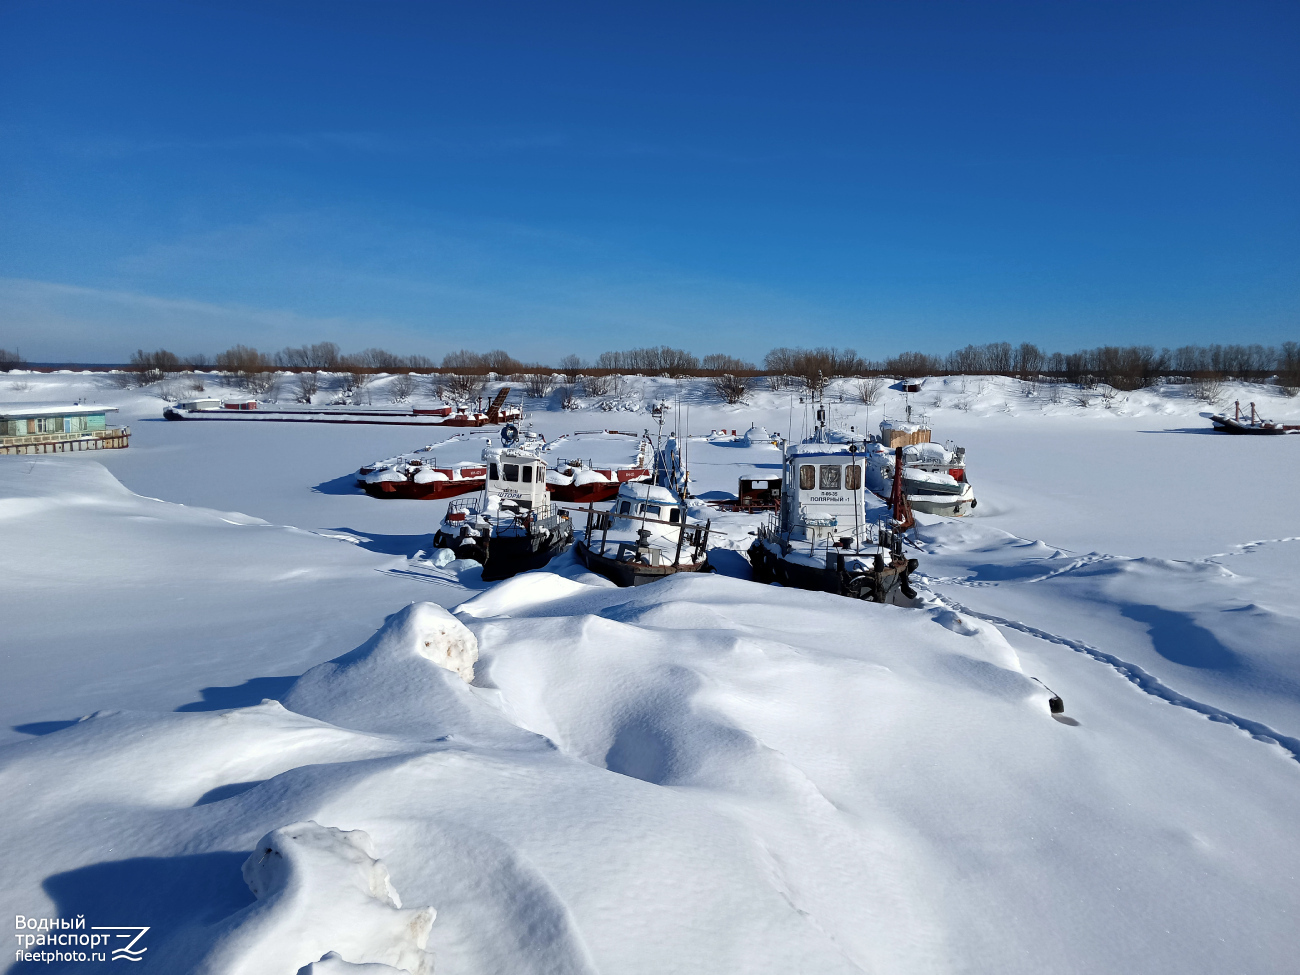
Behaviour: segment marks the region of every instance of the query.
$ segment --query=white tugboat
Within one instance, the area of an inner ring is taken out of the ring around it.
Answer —
[[[574,545],[575,556],[591,570],[607,577],[620,586],[637,586],[680,572],[712,571],[707,558],[711,520],[701,524],[689,522],[686,507],[677,494],[665,487],[646,482],[628,482],[622,484],[611,508],[602,512],[588,507],[586,529]]]
[[[903,533],[912,522],[899,482],[895,484],[893,518],[881,524],[868,524],[865,515],[864,458],[856,443],[829,443],[825,433],[825,412],[819,407],[817,433],[808,441],[785,446],[780,504],[767,525],[760,527],[748,553],[756,580],[881,602],[899,602],[899,596],[916,597],[908,578],[918,563],[903,554]]]
[[[482,562],[484,580],[500,580],[526,570],[542,567],[572,542],[573,534],[568,513],[552,506],[546,483],[546,463],[536,451],[516,445],[510,431],[503,431],[503,446],[485,448],[481,459],[487,468],[483,492],[477,499],[452,501],[434,539],[435,546],[453,550],[458,557]]]
[[[925,513],[957,517],[968,515],[977,504],[973,488],[966,476],[965,449],[931,442],[931,432],[925,419],[912,420],[909,409],[908,419],[902,421],[885,419],[880,425],[880,438],[865,445],[868,485],[879,497],[886,498],[892,491],[899,448],[901,448],[902,489],[911,509]]]

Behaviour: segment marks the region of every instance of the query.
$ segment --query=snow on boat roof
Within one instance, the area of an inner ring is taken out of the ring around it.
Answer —
[[[850,454],[849,444],[818,442],[807,443],[789,444],[786,449],[787,456],[805,456],[809,457],[822,456],[841,456]],[[860,457],[862,452],[860,447],[857,452]]]
[[[619,498],[676,505],[681,503],[676,495],[666,488],[646,482],[624,482],[619,489]]]
[[[916,422],[885,419],[880,424],[880,431],[892,430],[907,433],[913,433],[930,429],[928,423],[920,423]]]
[[[94,405],[68,405],[50,404],[43,406],[17,406],[11,407],[0,405],[0,418],[10,418],[52,416],[73,416],[99,414],[118,411],[117,407]]]
[[[527,448],[515,446],[510,447],[496,446],[489,446],[484,449],[482,455],[483,461],[495,461],[499,459],[513,459],[537,461],[542,461],[543,459],[538,452]]]

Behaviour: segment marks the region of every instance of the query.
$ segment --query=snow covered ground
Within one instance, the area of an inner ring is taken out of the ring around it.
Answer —
[[[453,435],[409,428],[163,422],[158,398],[114,389],[99,375],[0,378],[0,402],[93,399],[119,406],[134,435],[129,450],[0,459],[0,732],[0,819],[9,827],[0,890],[9,916],[85,918],[86,926],[146,926],[144,970],[232,972],[358,971],[519,972],[1278,972],[1292,969],[1300,894],[1300,505],[1300,438],[1236,438],[1206,433],[1205,405],[1167,387],[1076,403],[1005,379],[931,380],[909,403],[930,415],[936,437],[963,444],[980,505],[968,520],[919,516],[922,608],[887,607],[749,583],[743,556],[756,517],[716,513],[719,574],[621,591],[564,558],[496,587],[421,560],[445,503],[369,499],[351,485],[357,466]],[[655,429],[647,404],[671,405],[665,432],[750,426],[800,435],[811,420],[796,394],[759,390],[741,407],[720,406],[704,383],[628,378],[611,411],[532,401],[530,422],[549,437],[596,428]],[[779,463],[779,451],[692,441],[690,464],[697,494],[719,496]],[[862,431],[904,408],[894,390],[868,409],[840,382],[827,395],[832,422]],[[552,455],[625,462],[632,438],[570,436]],[[1226,399],[1255,400],[1267,416],[1295,420],[1300,404],[1261,387],[1229,387]],[[438,446],[438,463],[477,459],[486,432]],[[85,971],[95,963],[20,961],[10,970]],[[1065,699],[1066,716],[1049,715],[1047,686]]]

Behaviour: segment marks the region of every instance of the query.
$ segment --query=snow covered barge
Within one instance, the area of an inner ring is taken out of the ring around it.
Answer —
[[[897,595],[915,597],[909,578],[918,561],[904,557],[902,533],[911,522],[899,482],[896,486],[894,518],[886,523],[871,525],[866,520],[863,474],[865,462],[855,443],[829,443],[824,432],[824,410],[818,409],[818,433],[809,441],[788,444],[784,450],[783,481],[779,507],[767,525],[760,526],[748,553],[755,580],[879,602],[897,601]]]
[[[504,446],[485,448],[482,458],[487,471],[482,495],[474,500],[452,501],[433,540],[436,546],[453,550],[457,557],[482,563],[484,580],[501,580],[527,570],[543,567],[574,540],[569,514],[552,506],[546,487],[544,460],[534,450],[516,446],[507,437]]]
[[[409,454],[360,468],[357,473],[357,484],[371,497],[438,500],[483,490],[488,468],[482,463],[464,462],[445,467],[437,466],[435,458],[419,458]]]
[[[603,502],[616,496],[622,484],[650,481],[652,472],[647,460],[654,446],[643,436],[635,460],[629,464],[618,464],[607,467],[596,467],[579,459],[558,462],[556,468],[546,472],[547,487],[556,501],[569,503],[586,504]]]
[[[701,524],[689,522],[686,507],[675,493],[667,488],[646,482],[624,482],[611,509],[598,511],[588,507],[585,532],[574,544],[575,556],[588,568],[624,587],[643,585],[679,572],[713,571],[707,557],[711,520]]]

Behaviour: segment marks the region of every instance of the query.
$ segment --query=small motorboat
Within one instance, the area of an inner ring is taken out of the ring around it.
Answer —
[[[568,513],[553,506],[546,488],[545,463],[537,451],[508,444],[484,449],[482,460],[487,471],[482,493],[478,499],[452,501],[434,538],[435,546],[452,550],[458,558],[476,560],[483,565],[483,579],[490,581],[504,579],[530,569],[541,568],[571,543],[574,535]]]
[[[707,555],[711,521],[700,524],[689,521],[686,507],[676,493],[667,488],[647,482],[625,482],[620,488],[612,506],[607,510],[587,509],[586,528],[574,544],[574,555],[588,568],[625,587],[642,585],[681,572],[712,571]]]

